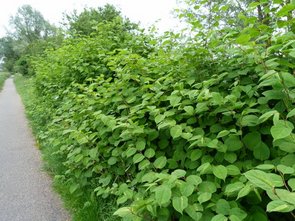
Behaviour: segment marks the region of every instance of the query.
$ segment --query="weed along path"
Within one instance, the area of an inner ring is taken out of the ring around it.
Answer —
[[[3,90],[0,93],[0,221],[70,221],[69,217],[66,211],[62,208],[62,204],[57,195],[51,190],[51,180],[45,172],[42,172],[41,167],[42,166],[39,152],[35,146],[34,141],[26,120],[23,107],[20,98],[17,93],[12,78],[6,80]]]

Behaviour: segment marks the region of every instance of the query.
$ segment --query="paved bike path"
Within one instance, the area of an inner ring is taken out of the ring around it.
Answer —
[[[6,80],[3,90],[0,93],[0,221],[70,221],[68,214],[64,209],[60,200],[56,193],[52,191],[50,178],[46,173],[42,171],[42,164],[40,158],[40,153],[36,147],[24,113],[24,109],[20,99],[17,93],[12,78]]]

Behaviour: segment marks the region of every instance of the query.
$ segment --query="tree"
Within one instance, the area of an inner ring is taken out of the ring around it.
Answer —
[[[0,39],[0,57],[3,57],[4,61],[4,68],[9,71],[19,72],[23,74],[28,74],[30,71],[31,56],[36,56],[44,51],[49,45],[54,47],[55,45],[59,45],[63,38],[63,35],[60,30],[52,25],[47,21],[44,18],[40,12],[34,9],[29,5],[22,5],[18,10],[15,16],[10,17],[10,23],[11,28],[6,37]]]
[[[73,35],[83,35],[87,36],[90,35],[95,32],[95,28],[99,23],[112,22],[116,20],[118,18],[122,18],[120,11],[116,10],[117,9],[113,6],[109,4],[108,4],[103,7],[85,9],[82,13],[78,14],[76,10],[71,14],[70,15],[66,15],[67,24],[69,32]],[[126,30],[131,30],[138,26],[133,23],[131,23],[128,19],[124,19],[124,26]]]
[[[16,15],[10,18],[10,24],[12,28],[13,32],[9,33],[14,39],[19,40],[25,42],[29,44],[39,39],[45,39],[50,36],[54,35],[55,31],[55,28],[47,21],[44,18],[40,12],[34,9],[29,5],[22,5],[18,10]]]
[[[0,56],[3,60],[4,63],[2,67],[8,71],[13,71],[13,67],[15,62],[19,57],[15,50],[14,49],[14,45],[15,41],[10,37],[8,36],[0,39]]]
[[[185,12],[186,16],[185,17],[192,23],[196,24],[197,20],[203,28],[210,30],[215,29],[221,29],[229,27],[232,28],[236,28],[240,30],[245,27],[245,23],[243,21],[245,17],[251,18],[253,24],[256,19],[260,24],[270,27],[271,23],[282,22],[289,22],[289,30],[294,29],[294,14],[295,4],[288,0],[278,0],[274,1],[264,0],[198,0],[189,0],[185,2],[189,5]],[[281,14],[278,17],[275,13]]]

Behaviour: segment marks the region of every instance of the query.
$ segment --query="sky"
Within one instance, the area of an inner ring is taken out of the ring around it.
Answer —
[[[0,12],[0,37],[4,36],[6,32],[4,27],[8,27],[10,17],[16,14],[17,8],[25,4],[29,4],[35,9],[41,12],[45,19],[54,24],[58,25],[62,21],[63,13],[71,13],[75,9],[79,11],[86,7],[95,7],[102,6],[108,3],[112,4],[122,11],[122,14],[134,22],[140,22],[143,27],[147,28],[152,25],[157,21],[156,26],[161,31],[167,31],[171,29],[177,29],[179,22],[172,13],[173,9],[177,8],[177,0],[9,0],[2,4],[1,3]]]

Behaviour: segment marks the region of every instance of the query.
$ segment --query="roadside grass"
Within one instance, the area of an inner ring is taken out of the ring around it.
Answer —
[[[2,90],[5,80],[9,77],[9,73],[7,72],[0,72],[0,92]]]
[[[34,135],[36,138],[38,146],[42,154],[44,168],[53,178],[53,188],[60,194],[65,206],[72,215],[73,221],[118,221],[118,217],[112,216],[113,212],[117,210],[116,201],[114,200],[99,199],[91,194],[90,192],[83,195],[75,195],[70,192],[70,189],[60,176],[54,176],[57,174],[61,174],[65,173],[63,166],[63,159],[57,154],[53,154],[58,150],[54,147],[46,146],[46,144],[41,142],[40,136],[42,136],[42,131],[46,131],[46,125],[42,124],[44,117],[46,114],[46,110],[43,110],[37,105],[40,101],[34,92],[34,79],[32,78],[25,77],[19,74],[15,74],[14,80],[17,90],[21,97],[25,108],[28,119]]]

